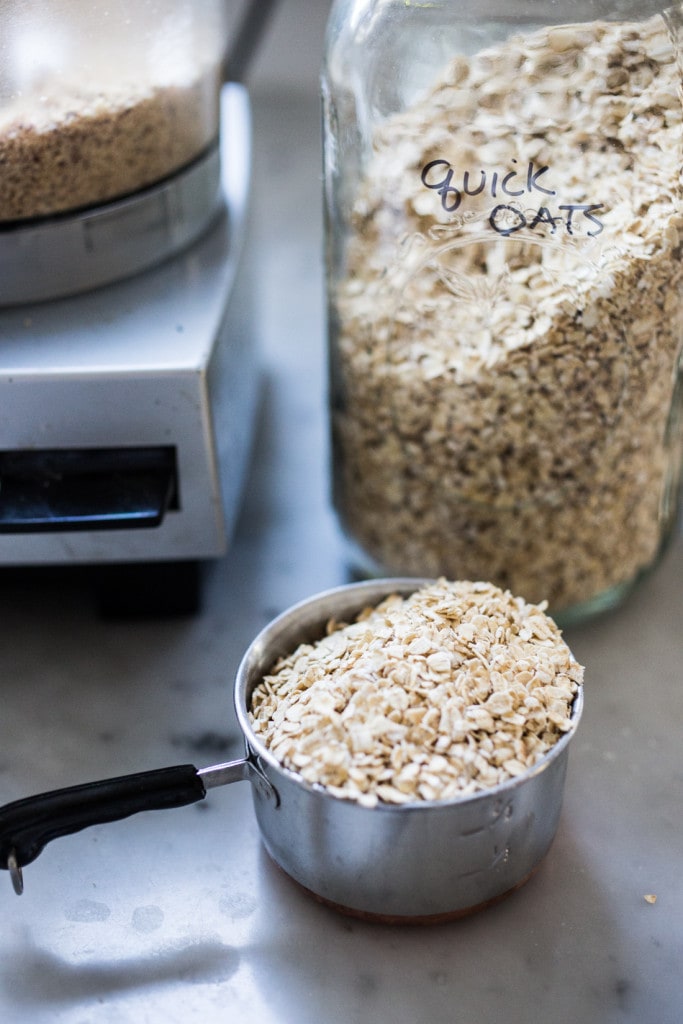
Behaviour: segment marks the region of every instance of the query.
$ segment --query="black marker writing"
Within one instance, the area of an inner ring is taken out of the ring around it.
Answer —
[[[595,226],[597,230],[586,230],[586,236],[595,237],[605,229],[603,223],[594,215],[594,211],[604,209],[604,204],[576,205],[565,204],[558,206],[559,210],[566,211],[566,216],[554,216],[548,208],[544,206],[535,211],[523,211],[515,206],[500,203],[490,212],[489,221],[492,228],[499,234],[506,237],[524,228],[534,230],[540,225],[546,225],[554,235],[558,225],[562,225],[569,235],[575,235],[574,213],[580,213]]]
[[[493,199],[504,198],[517,199],[539,193],[543,196],[552,197],[557,195],[556,190],[546,187],[540,179],[550,170],[548,165],[537,166],[534,160],[528,162],[524,170],[516,168],[505,172],[498,170],[491,172],[482,169],[477,172],[465,170],[460,177],[449,161],[439,158],[426,163],[421,172],[422,184],[439,195],[442,208],[451,215],[465,204],[468,198],[487,194]],[[606,208],[601,203],[585,204],[558,204],[554,212],[546,200],[533,211],[521,209],[517,203],[499,203],[490,212],[489,223],[498,234],[508,236],[524,228],[535,230],[543,227],[553,235],[560,227],[571,236],[583,233],[589,237],[596,237],[605,227],[595,213]],[[592,227],[590,231],[582,218]]]
[[[449,213],[457,210],[465,196],[474,196],[484,193],[488,184],[488,191],[492,198],[496,198],[499,194],[514,198],[520,197],[526,193],[540,192],[546,195],[555,195],[554,190],[547,189],[539,183],[539,178],[549,170],[548,166],[536,167],[533,160],[528,163],[525,176],[515,169],[501,175],[500,171],[494,171],[490,178],[485,170],[479,171],[479,182],[476,188],[470,188],[471,172],[467,169],[463,175],[462,182],[453,183],[455,172],[450,163],[443,159],[437,159],[425,164],[421,174],[421,181],[428,188],[435,191],[440,195],[443,208]]]

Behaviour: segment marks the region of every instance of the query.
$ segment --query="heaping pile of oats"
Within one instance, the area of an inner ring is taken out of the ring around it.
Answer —
[[[302,645],[276,665],[253,692],[250,715],[255,733],[283,765],[339,797],[354,800],[365,806],[451,799],[485,789],[523,773],[540,759],[571,726],[571,709],[584,673],[542,606],[534,606],[487,583],[449,582],[441,578],[406,598],[393,594],[349,624],[330,623],[327,636],[315,643]]]
[[[680,77],[664,22],[658,17],[641,24],[595,23],[540,30],[473,55],[454,59],[422,102],[384,122],[373,142],[373,155],[354,202],[344,275],[336,291],[332,391],[336,505],[346,529],[385,573],[489,579],[535,602],[547,598],[554,613],[627,583],[652,562],[673,524],[681,461],[680,360],[682,332],[681,171],[683,160]]]

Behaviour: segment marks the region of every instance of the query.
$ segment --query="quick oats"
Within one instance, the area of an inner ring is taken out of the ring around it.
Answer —
[[[255,734],[281,763],[309,783],[325,787],[331,794],[369,806],[450,799],[480,791],[528,771],[571,727],[572,705],[583,679],[583,670],[562,638],[560,630],[544,610],[488,583],[439,581],[422,586],[407,598],[395,594],[367,609],[351,624],[329,623],[327,635],[314,643],[304,644],[278,662],[252,693],[250,715]]]
[[[421,101],[380,125],[353,205],[341,276],[333,283],[332,417],[336,506],[346,530],[378,568],[393,574],[485,578],[537,602],[547,598],[554,612],[626,586],[654,561],[675,520],[682,447],[680,420],[681,307],[681,206],[682,126],[679,73],[664,22],[656,17],[642,24],[594,23],[539,30],[451,62]]]

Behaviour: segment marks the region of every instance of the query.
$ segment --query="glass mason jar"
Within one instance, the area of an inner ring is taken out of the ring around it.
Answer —
[[[163,179],[194,160],[217,138],[222,60],[225,48],[225,0],[203,0],[200,6],[189,0],[18,0],[4,0],[0,14],[0,223],[18,222],[84,208],[133,193]]]
[[[425,5],[396,0],[336,0],[330,13],[323,77],[326,238],[330,352],[330,400],[334,503],[360,572],[486,579],[548,606],[566,622],[617,604],[660,554],[676,523],[682,453],[681,410],[683,234],[682,211],[681,10],[642,0],[443,0]]]

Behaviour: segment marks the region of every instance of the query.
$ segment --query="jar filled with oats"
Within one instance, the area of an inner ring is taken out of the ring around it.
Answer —
[[[617,604],[661,553],[676,520],[682,454],[681,401],[683,287],[681,180],[683,149],[680,52],[683,12],[644,0],[497,0],[448,0],[426,5],[396,0],[335,0],[330,17],[323,77],[325,184],[330,351],[330,400],[334,502],[360,571],[491,580],[533,601],[546,601],[566,622]]]
[[[218,137],[220,71],[226,37],[224,0],[202,0],[201,10],[189,0],[35,0],[4,0],[0,14],[0,224],[10,226],[22,221],[79,210],[132,194],[171,175],[196,160]]]

